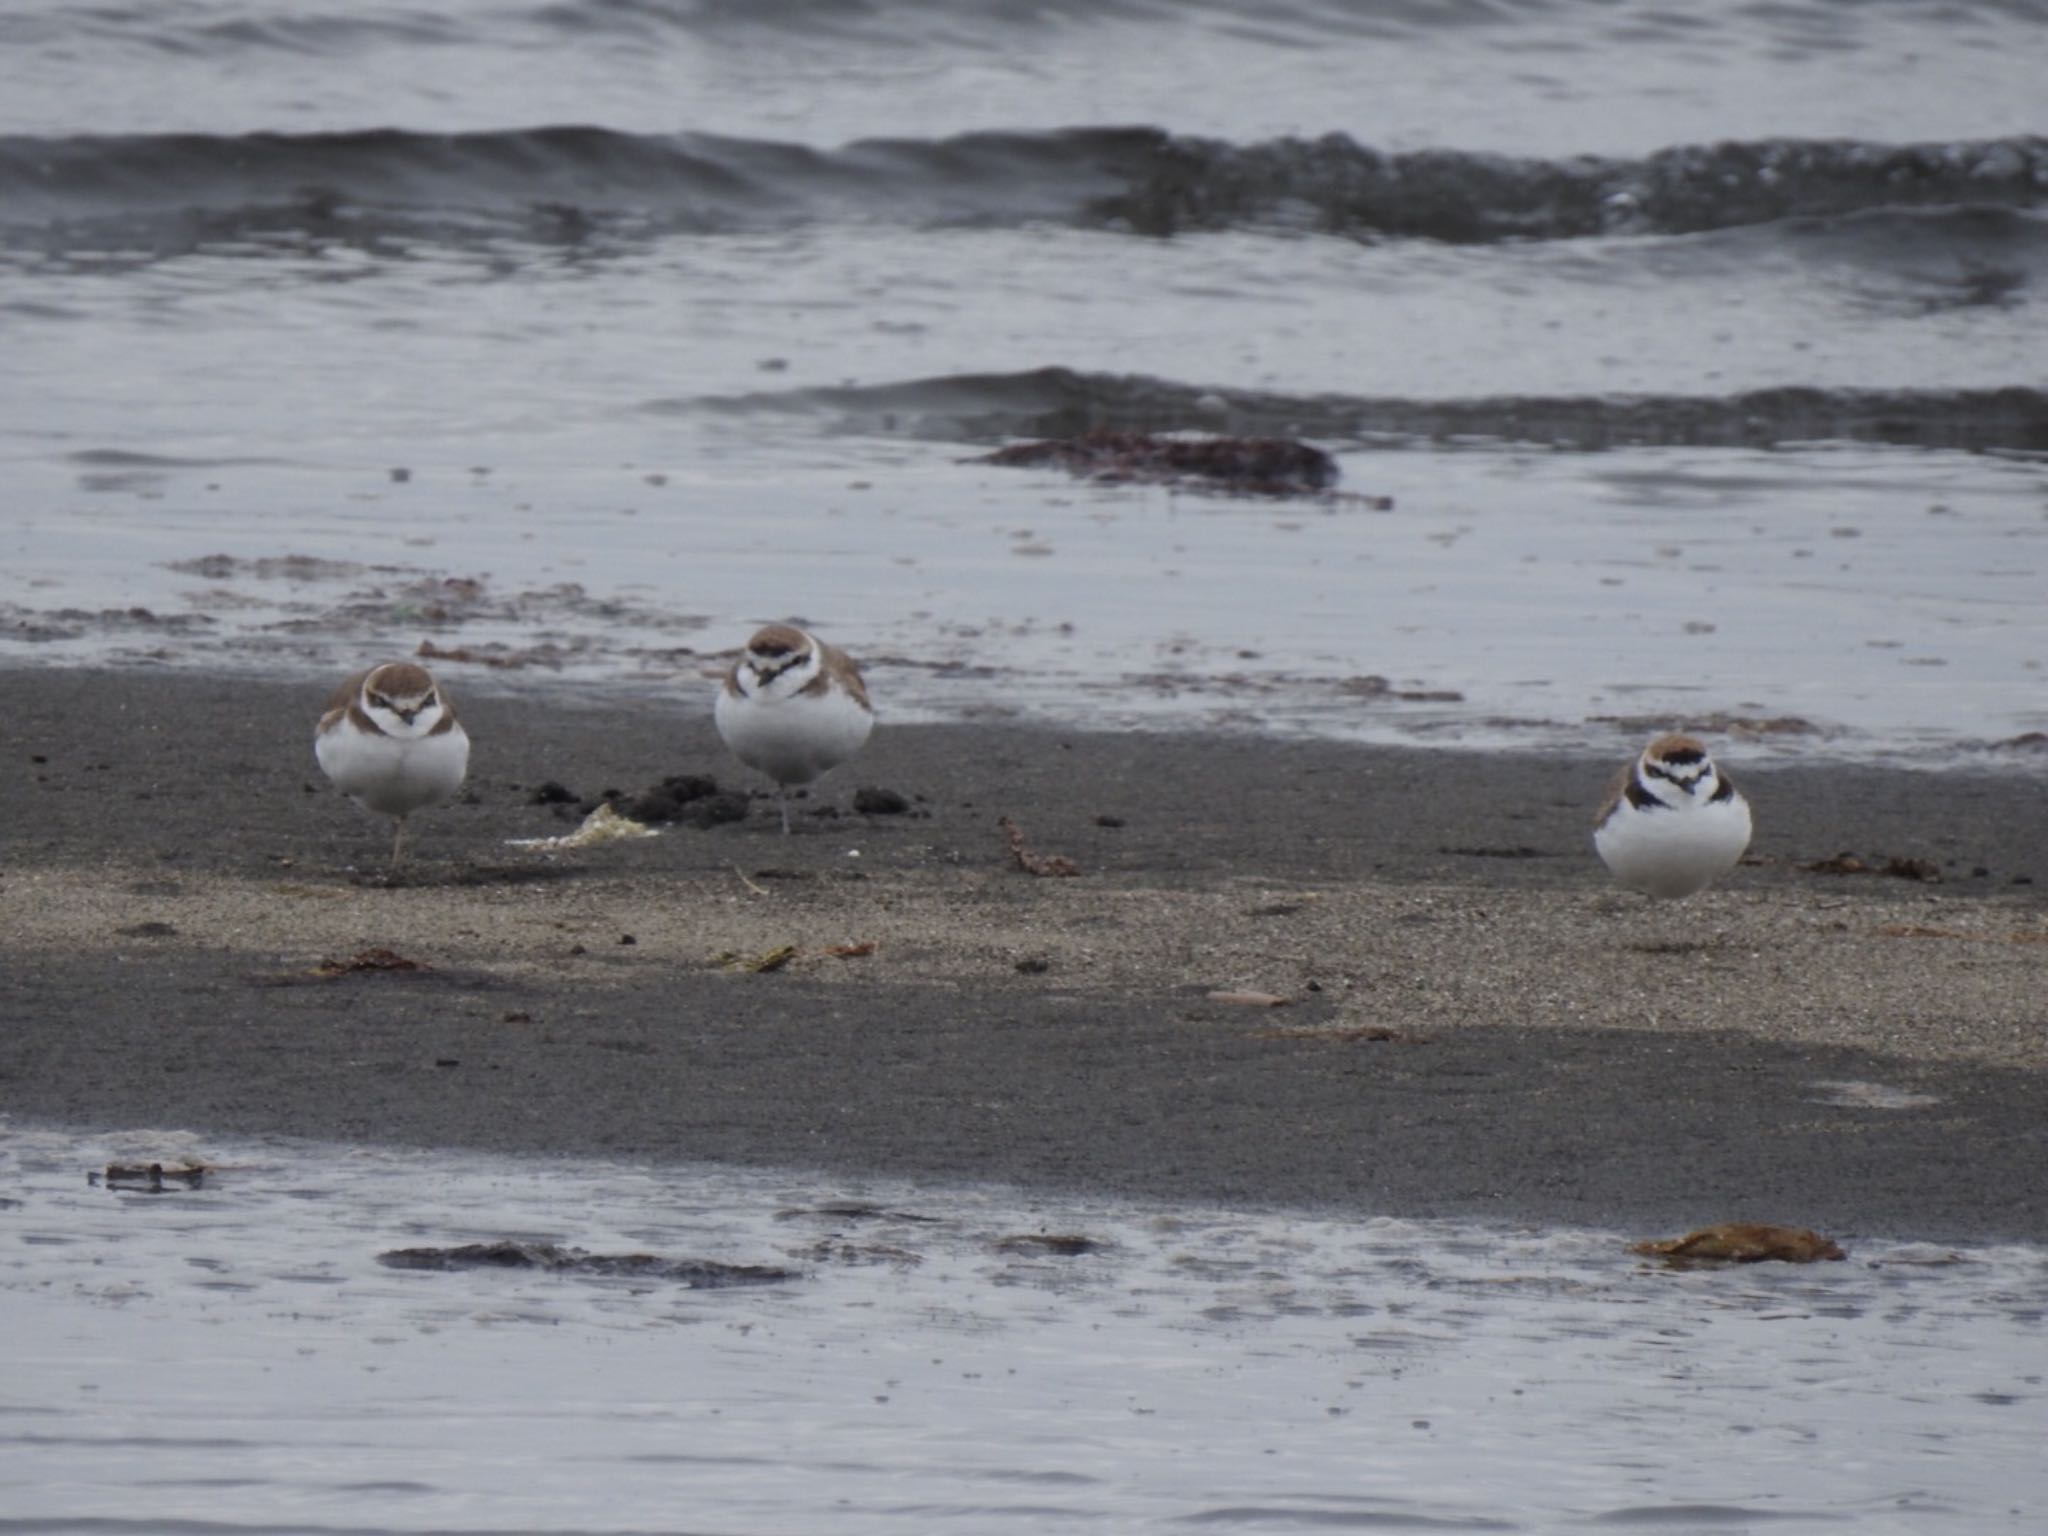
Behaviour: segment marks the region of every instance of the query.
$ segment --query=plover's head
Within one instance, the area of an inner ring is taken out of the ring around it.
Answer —
[[[752,636],[747,645],[744,662],[759,680],[765,683],[794,668],[802,668],[812,657],[816,648],[812,638],[802,630],[786,624],[764,626]]]
[[[425,669],[411,663],[399,662],[378,666],[365,677],[361,697],[363,711],[389,736],[415,736],[428,734],[444,715],[445,705],[435,682]]]
[[[1717,775],[1712,760],[1703,744],[1692,736],[1676,733],[1658,736],[1645,747],[1640,760],[1641,775],[1651,784],[1668,784],[1684,796],[1705,797],[1713,792]]]

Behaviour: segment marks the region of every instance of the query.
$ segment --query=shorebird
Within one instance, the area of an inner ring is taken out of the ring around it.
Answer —
[[[789,788],[807,784],[857,754],[873,728],[873,712],[857,666],[844,652],[791,625],[777,624],[758,629],[721,684],[713,716],[723,743],[745,764],[776,782],[783,832],[790,833]]]
[[[1719,771],[1700,740],[1675,733],[1656,736],[1621,774],[1596,819],[1594,841],[1598,854],[1621,886],[1659,898],[1678,899],[1698,893],[1735,867],[1751,839],[1752,823],[1748,802]]]
[[[333,694],[315,732],[315,757],[335,787],[369,810],[395,819],[391,866],[395,872],[402,860],[406,819],[413,811],[445,802],[458,791],[466,775],[469,741],[449,698],[424,668],[408,662],[391,662],[349,677]]]

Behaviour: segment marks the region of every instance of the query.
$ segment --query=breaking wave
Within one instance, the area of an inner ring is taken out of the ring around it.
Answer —
[[[592,127],[558,126],[442,135],[381,128],[359,132],[0,137],[0,242],[60,250],[142,245],[170,251],[247,232],[570,239],[608,228],[703,234],[837,222],[1014,227],[1050,221],[1156,237],[1230,228],[1299,229],[1359,239],[1412,238],[1461,243],[1692,233],[1792,220],[1832,220],[1895,209],[2035,210],[2048,200],[2048,138],[1908,145],[1785,140],[1681,146],[1639,159],[1533,159],[1449,151],[1385,153],[1339,135],[1241,145],[1136,126],[863,140],[832,149],[704,134],[638,135]]]
[[[1064,436],[1097,429],[1285,434],[1367,446],[1396,447],[1470,440],[1520,443],[1583,451],[1633,446],[1769,447],[1785,443],[1839,440],[1983,451],[2048,454],[2048,391],[2023,387],[1970,390],[1870,390],[1785,387],[1714,396],[1525,396],[1439,400],[1263,393],[1216,389],[1144,376],[1095,373],[1053,367],[1014,373],[944,376],[876,386],[843,386],[652,402],[659,412],[810,413],[845,431],[978,443],[1014,438]]]

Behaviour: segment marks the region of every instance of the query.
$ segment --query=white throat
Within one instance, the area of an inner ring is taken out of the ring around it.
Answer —
[[[1647,762],[1639,767],[1638,781],[1647,792],[1666,807],[1680,809],[1708,803],[1718,786],[1715,773],[1711,765],[1692,766],[1674,771],[1652,772]]]
[[[444,714],[444,707],[438,698],[413,714],[410,720],[396,710],[365,698],[361,703],[362,711],[387,736],[400,740],[418,739],[430,735]]]
[[[785,657],[762,657],[749,653],[743,672],[743,688],[752,696],[776,699],[789,697],[798,693],[819,675],[823,664],[820,653],[814,645],[795,660]]]

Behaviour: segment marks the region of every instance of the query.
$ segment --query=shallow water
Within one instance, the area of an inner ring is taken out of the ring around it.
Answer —
[[[1738,737],[1744,752],[2022,763],[1990,744],[2048,727],[2048,514],[2032,467],[1850,444],[1802,453],[1655,449],[1572,455],[1492,450],[1344,455],[1346,482],[1393,498],[1390,511],[1355,503],[1246,503],[971,465],[875,439],[840,439],[830,468],[735,456],[714,468],[666,458],[568,473],[423,471],[408,479],[318,466],[94,461],[40,481],[70,509],[1,534],[0,610],[14,619],[13,656],[339,672],[395,634],[464,659],[437,663],[472,686],[652,691],[691,710],[706,707],[717,655],[795,592],[810,596],[804,617],[858,648],[885,718],[1015,718],[1526,747],[1618,742],[1677,718]]]
[[[1791,1521],[1873,1532],[2028,1531],[2048,1491],[2038,1432],[2048,1376],[2048,1255],[2023,1247],[1947,1249],[1843,1232],[1847,1263],[1673,1272],[1629,1255],[1623,1234],[1180,1207],[711,1168],[649,1168],[160,1134],[80,1135],[9,1127],[0,1132],[0,1318],[12,1343],[0,1410],[0,1529],[12,1531],[845,1531],[1217,1528],[1741,1531]],[[507,1239],[795,1269],[788,1282],[726,1289],[525,1271],[414,1272],[380,1266],[382,1251]],[[88,1173],[133,1156],[220,1164],[202,1188],[152,1194],[90,1186]],[[1031,1238],[1083,1237],[1091,1251],[1061,1255]]]
[[[2032,0],[1917,8],[1789,3],[1696,16],[1649,3],[1050,5],[763,5],[455,0],[354,6],[37,4],[0,15],[0,465],[0,659],[344,670],[427,641],[522,668],[443,660],[467,685],[685,690],[759,620],[804,615],[871,665],[885,717],[1023,714],[1096,725],[1220,726],[1483,746],[1633,738],[1647,719],[1730,733],[1793,715],[1816,729],[1744,746],[1945,761],[2047,726],[2048,393],[2043,388],[2048,179]],[[960,464],[1010,438],[1103,426],[1305,434],[1341,455],[1345,492],[1395,497],[1390,514],[1353,502],[1219,500]]]

